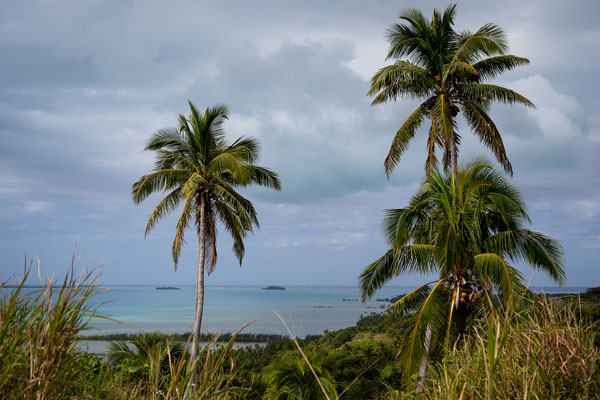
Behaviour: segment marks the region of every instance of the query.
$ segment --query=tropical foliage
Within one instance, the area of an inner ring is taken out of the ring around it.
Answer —
[[[117,364],[126,360],[133,360],[145,363],[150,358],[155,355],[162,359],[168,354],[172,356],[176,354],[181,354],[185,351],[185,346],[183,342],[170,343],[163,334],[156,332],[151,333],[144,333],[133,337],[131,341],[127,342],[123,341],[115,341],[110,344],[107,360],[113,364]]]
[[[467,338],[463,346],[453,352],[441,363],[432,368],[428,378],[428,384],[423,394],[426,398],[434,400],[457,399],[473,400],[478,399],[596,399],[600,390],[600,350],[592,344],[593,336],[589,334],[590,326],[578,319],[579,310],[561,306],[545,298],[527,301],[527,310],[519,312],[493,316],[477,326],[474,334]]]
[[[399,161],[418,129],[427,118],[431,121],[427,143],[427,156],[425,166],[427,171],[437,168],[438,162],[436,150],[441,150],[443,157],[443,165],[456,172],[459,145],[462,138],[457,131],[457,116],[460,111],[473,132],[492,152],[507,172],[513,172],[499,131],[489,114],[491,104],[496,101],[508,104],[516,103],[533,106],[529,100],[512,90],[485,82],[496,77],[504,72],[529,63],[528,59],[507,54],[508,48],[503,30],[495,24],[486,24],[475,32],[463,31],[458,32],[453,29],[456,5],[451,5],[442,13],[435,9],[429,22],[418,9],[407,9],[398,16],[402,21],[391,26],[387,32],[389,47],[387,59],[396,59],[394,63],[381,69],[372,77],[369,95],[374,97],[373,105],[401,98],[416,98],[422,100],[421,104],[412,112],[398,130],[393,140],[384,164],[386,173],[390,174]]]
[[[186,355],[186,343],[181,341],[175,342],[171,342],[162,334],[155,332],[153,333],[144,333],[136,336],[130,341],[115,341],[110,343],[107,356],[107,361],[114,366],[119,366],[121,370],[128,368],[127,374],[132,378],[139,380],[149,377],[156,380],[163,376],[170,374],[172,365],[178,365]]]
[[[476,323],[471,335],[441,363],[433,363],[423,394],[401,385],[395,364],[396,338],[409,322],[407,316],[393,315],[388,318],[374,314],[361,318],[354,327],[326,333],[322,338],[299,340],[319,378],[332,379],[340,399],[422,399],[424,395],[431,399],[530,398],[548,398],[567,399],[595,398],[600,380],[600,353],[593,343],[600,308],[598,287],[581,296],[556,297],[549,301],[543,297],[516,314],[492,314],[487,320]],[[169,346],[156,344],[167,337],[154,334],[147,335],[131,350],[131,356],[110,360],[79,351],[76,341],[94,312],[88,303],[98,291],[93,274],[79,278],[68,277],[59,288],[53,284],[33,293],[22,286],[24,279],[13,290],[0,283],[0,396],[7,399],[35,398],[46,399],[181,399],[190,377],[186,353],[178,360],[171,356]],[[274,373],[281,373],[290,364],[306,363],[294,349],[292,340],[275,339],[266,346],[233,350],[235,336],[220,348],[215,338],[202,350],[199,359],[200,374],[192,399],[263,399],[271,381],[271,395],[285,397],[290,393],[284,384],[278,392]],[[316,381],[305,373],[296,388],[309,386]],[[170,361],[167,371],[161,368],[164,353]],[[160,352],[145,352],[149,348],[163,348]],[[256,378],[252,380],[240,379],[243,375]],[[325,397],[315,391],[312,398]],[[331,390],[329,398],[336,398]]]
[[[198,350],[198,338],[200,334],[204,299],[204,282],[205,268],[209,275],[214,270],[217,260],[217,221],[221,222],[233,239],[233,250],[241,265],[245,250],[243,240],[258,224],[257,214],[251,202],[238,193],[237,189],[254,184],[280,190],[280,184],[277,174],[266,168],[256,165],[260,150],[258,140],[248,137],[240,137],[230,145],[226,140],[222,125],[228,116],[228,109],[222,105],[208,108],[202,113],[189,101],[190,113],[189,117],[179,114],[179,127],[160,129],[150,139],[145,150],[157,152],[154,171],[141,177],[132,187],[132,199],[137,205],[154,192],[167,193],[151,213],[146,228],[147,235],[161,219],[182,205],[182,210],[177,224],[172,254],[176,269],[187,228],[193,223],[198,234],[198,250],[196,310],[193,334],[192,359],[194,363]]]
[[[270,365],[266,372],[268,383],[267,389],[263,398],[271,400],[279,400],[337,399],[338,396],[335,382],[332,375],[319,364],[313,356],[310,365],[305,360],[300,358],[292,359],[284,359],[277,363]]]
[[[504,305],[514,301],[524,293],[523,276],[513,264],[524,262],[546,273],[557,282],[563,283],[565,278],[563,250],[558,242],[543,234],[527,229],[525,224],[530,222],[525,206],[518,191],[503,174],[480,160],[460,168],[456,183],[453,176],[431,171],[406,208],[388,210],[383,223],[384,233],[390,248],[383,256],[365,268],[360,275],[359,282],[362,300],[366,300],[388,281],[403,274],[417,273],[438,276],[435,280],[411,292],[393,304],[391,310],[402,313],[414,312],[411,327],[403,339],[401,358],[408,372],[416,372],[428,350],[424,337],[427,329],[433,330],[434,337],[443,338],[437,345],[446,350],[454,344],[455,340],[471,326],[476,318],[486,316],[494,306],[494,300],[499,299]]]

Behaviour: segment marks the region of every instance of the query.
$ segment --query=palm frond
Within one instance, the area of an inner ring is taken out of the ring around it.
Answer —
[[[210,201],[206,201],[205,217],[206,221],[206,230],[203,236],[204,238],[204,243],[203,245],[205,250],[204,265],[208,275],[211,275],[215,268],[218,258],[218,254],[216,242],[217,234],[217,217],[218,219],[217,211],[215,210],[217,202],[211,203]],[[197,232],[200,236],[200,231]],[[199,219],[200,215],[196,218]]]
[[[454,61],[446,66],[444,73],[444,80],[448,79],[449,75],[462,72],[462,73],[466,73],[470,75],[478,75],[479,73],[477,69],[472,65],[467,62],[463,61]]]
[[[445,145],[439,128],[439,124],[434,113],[430,113],[431,123],[427,143],[427,154],[425,166],[425,171],[429,172],[437,169],[438,165],[438,159],[436,155],[436,148],[441,148]]]
[[[177,129],[173,128],[162,128],[152,135],[148,141],[144,150],[146,151],[165,150],[177,152],[185,152],[190,150],[188,145],[180,135]]]
[[[475,83],[471,84],[466,84],[461,87],[461,90],[467,98],[477,101],[480,99],[484,101],[489,100],[497,101],[508,104],[516,104],[514,103],[522,104],[526,106],[534,108],[534,104],[529,100],[515,91],[510,89],[495,85],[479,83]]]
[[[401,363],[405,368],[405,376],[408,377],[417,372],[422,360],[427,354],[427,350],[424,345],[424,337],[428,328],[434,331],[438,330],[446,325],[446,317],[443,311],[446,298],[443,283],[446,279],[440,279],[433,287],[423,302],[421,307],[413,317],[406,335],[402,343],[399,355]]]
[[[234,188],[225,182],[215,183],[213,187],[212,186],[213,193],[218,199],[226,204],[237,212],[240,219],[246,219],[258,227],[260,226],[258,220],[256,212],[252,203],[239,194]]]
[[[253,165],[247,165],[243,167],[248,169],[249,183],[258,184],[256,185],[267,187],[281,192],[281,183],[278,174],[271,170],[267,168],[262,167]]]
[[[507,263],[507,261],[497,254],[491,253],[483,253],[474,256],[474,273],[484,282],[489,281],[500,290],[504,303],[513,300],[517,301],[522,295],[525,288],[522,274],[516,269]]]
[[[437,280],[428,283],[417,288],[408,293],[386,308],[385,312],[391,312],[395,314],[404,316],[405,315],[413,313],[419,310],[431,291],[430,285],[437,282]]]
[[[414,110],[405,121],[397,132],[391,145],[390,150],[384,162],[385,171],[388,177],[408,147],[409,142],[414,136],[418,128],[423,122],[425,115],[424,107],[421,105]]]
[[[151,194],[158,191],[165,191],[173,188],[188,180],[190,175],[189,171],[182,169],[169,169],[165,170],[159,170],[143,176],[132,185],[131,193],[134,203],[137,204],[141,202]]]
[[[252,226],[249,220],[240,218],[238,214],[230,207],[226,204],[221,202],[215,203],[218,216],[223,225],[232,237],[233,239],[233,246],[232,248],[241,266],[243,257],[245,252],[245,247],[243,241],[247,234],[247,232],[252,232]]]
[[[378,104],[404,97],[420,97],[425,96],[432,91],[434,84],[434,80],[430,73],[425,69],[408,61],[397,61],[396,63],[385,67],[379,70],[371,79],[371,86],[367,94],[370,96],[375,96],[372,105]]]
[[[182,199],[181,192],[181,188],[176,188],[158,203],[158,204],[154,209],[149,217],[145,232],[145,237],[155,227],[157,223],[172,211],[177,208]]]
[[[229,179],[233,182],[239,182],[244,185],[249,180],[249,176],[243,166],[240,159],[233,154],[226,151],[218,154],[216,157],[212,158],[207,166],[207,172],[211,174],[220,175],[230,175]]]
[[[478,73],[479,80],[483,80],[492,79],[498,76],[504,72],[512,70],[519,66],[529,65],[529,59],[512,55],[502,55],[485,58],[473,64],[473,67]]]
[[[563,284],[566,278],[564,250],[558,241],[538,232],[525,229],[519,229],[500,232],[486,239],[485,246],[491,250],[504,255],[512,260],[516,262],[524,261],[536,268],[545,272],[559,284]]]
[[[462,109],[464,116],[474,133],[479,137],[480,141],[486,145],[493,153],[500,164],[511,177],[513,172],[511,164],[507,157],[502,138],[495,124],[486,112],[475,103],[467,99],[463,99],[462,104]]]
[[[174,241],[172,247],[172,255],[174,263],[174,269],[176,272],[177,269],[179,257],[181,251],[181,247],[184,242],[185,231],[193,217],[195,212],[196,200],[194,191],[190,191],[187,195],[184,203],[183,208],[176,227],[176,231]]]
[[[461,44],[454,54],[452,62],[460,61],[470,63],[476,61],[481,55],[490,56],[497,54],[504,54],[508,49],[506,42],[506,36],[504,32],[499,26],[492,24],[486,24],[473,34],[463,39]]]
[[[110,364],[115,365],[122,363],[126,359],[130,359],[135,358],[135,352],[131,349],[126,341],[119,340],[109,342],[109,346],[107,356],[107,360]]]
[[[432,272],[435,268],[433,253],[434,247],[430,245],[413,244],[403,246],[397,249],[388,250],[381,258],[363,269],[358,279],[360,295],[363,302],[369,299],[380,288],[389,280],[402,274],[415,272],[422,273],[427,273]]]
[[[406,56],[414,60],[420,61],[423,65],[427,65],[428,57],[434,54],[433,49],[429,43],[424,39],[431,30],[429,23],[418,9],[411,8],[405,10],[399,15],[399,19],[406,21],[409,24],[394,24],[386,31],[386,36],[390,46],[387,59],[398,59]]]
[[[198,172],[201,168],[197,164],[197,162],[189,152],[175,152],[162,149],[158,150],[155,150],[156,156],[154,171],[160,170],[179,169]]]
[[[456,123],[453,114],[453,108],[446,95],[441,94],[438,98],[436,103],[432,110],[436,121],[439,126],[439,130],[442,132],[444,143],[449,143],[455,137]]]
[[[231,145],[227,147],[225,151],[229,153],[234,155],[235,157],[243,162],[252,164],[258,160],[260,152],[260,146],[259,142],[256,138],[244,136],[242,136],[235,140]]]

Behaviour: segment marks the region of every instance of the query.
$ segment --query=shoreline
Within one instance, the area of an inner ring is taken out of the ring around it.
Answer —
[[[76,338],[81,341],[130,341],[145,334],[153,333],[157,333],[172,341],[187,341],[191,337],[191,332],[182,333],[166,334],[159,331],[144,331],[144,332],[95,335],[80,335]],[[280,334],[264,333],[242,333],[238,334],[235,341],[241,343],[266,343],[273,340],[291,340],[289,336]],[[211,342],[217,335],[217,342],[228,341],[236,334],[229,332],[217,334],[202,333],[199,338],[199,342]],[[311,335],[306,335],[305,339],[317,338],[323,336],[323,334]]]

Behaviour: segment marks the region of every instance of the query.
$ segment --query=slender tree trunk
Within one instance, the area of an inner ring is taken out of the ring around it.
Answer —
[[[453,130],[450,142],[451,171],[454,178],[455,186],[458,182],[457,161],[457,152],[455,140],[455,134]]]
[[[192,334],[193,338],[190,360],[190,365],[192,368],[190,379],[186,390],[185,399],[190,398],[192,390],[191,386],[195,385],[197,365],[197,359],[199,352],[199,342],[203,312],[204,294],[204,274],[206,249],[205,245],[206,223],[206,199],[203,193],[200,197],[200,207],[198,229],[198,260],[197,269],[196,292],[196,300],[194,326]]]
[[[429,325],[426,330],[424,348],[425,346],[425,356],[421,363],[419,371],[419,379],[417,383],[417,392],[422,392],[424,388],[424,383],[425,385],[424,379],[427,373],[430,352],[432,340],[432,331]]]
[[[427,373],[429,358],[431,349],[432,337],[433,333],[431,328],[429,325],[426,330],[424,348],[425,346],[425,356],[421,363],[419,371],[419,379],[417,383],[417,391],[422,392],[425,384],[424,379]],[[450,150],[451,175],[453,176],[455,188],[458,184],[457,153],[454,130],[452,130],[452,133],[449,144]]]

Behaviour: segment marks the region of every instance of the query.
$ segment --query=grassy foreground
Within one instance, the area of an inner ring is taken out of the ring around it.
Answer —
[[[479,325],[474,334],[460,341],[442,358],[432,361],[424,391],[416,394],[411,377],[403,376],[396,359],[399,335],[409,324],[410,316],[385,318],[376,314],[361,318],[356,326],[295,342],[289,339],[273,338],[263,347],[232,349],[236,334],[218,348],[216,337],[204,348],[196,365],[191,365],[185,343],[155,334],[136,336],[133,349],[115,340],[110,356],[103,358],[78,351],[75,343],[96,311],[88,306],[90,299],[97,293],[95,272],[77,277],[72,267],[59,284],[46,280],[39,291],[26,295],[21,291],[28,274],[12,289],[0,287],[0,399],[182,399],[194,367],[198,371],[189,398],[194,399],[553,399],[600,399],[600,355],[596,340],[600,307],[599,295],[592,290],[583,296],[552,299],[535,296],[527,307],[508,315],[497,315]]]
[[[462,343],[460,347],[452,349],[446,358],[431,369],[422,396],[428,399],[593,399],[600,398],[600,350],[594,343],[596,325],[582,319],[580,303],[567,298],[567,304],[552,302],[543,296],[534,300],[528,309],[514,315],[496,316],[481,324],[474,334]],[[403,399],[422,398],[414,394],[403,394],[394,390],[386,399]]]

